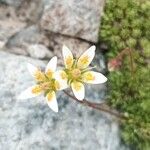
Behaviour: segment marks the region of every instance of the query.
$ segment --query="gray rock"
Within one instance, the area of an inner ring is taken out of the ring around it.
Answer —
[[[35,45],[30,45],[28,48],[28,52],[30,56],[31,57],[39,59],[44,59],[53,57],[53,53],[47,48],[45,46],[41,44],[33,44]]]
[[[16,11],[17,14],[19,18],[20,19],[25,21],[29,23],[27,24],[34,24],[38,23],[38,22],[40,19],[43,13],[44,7],[44,2],[41,0],[24,0],[20,6]]]
[[[24,0],[0,0],[0,4],[1,2],[14,7],[19,7]]]
[[[33,55],[32,56],[36,53],[32,54],[30,53],[32,52],[28,49],[31,45],[35,44],[42,43],[43,40],[44,42],[44,36],[41,32],[38,26],[36,25],[32,25],[34,26],[30,26],[23,29],[15,34],[9,38],[5,45],[6,51],[13,53],[24,55]]]
[[[59,63],[62,63],[63,58],[62,57],[62,53],[61,53],[63,45],[65,45],[73,52],[74,56],[78,57],[87,49],[91,46],[91,44],[87,42],[77,39],[66,36],[64,36],[60,34],[53,33],[49,33],[45,36],[47,36],[47,38],[49,41],[48,47],[52,48],[55,55],[57,55],[59,59],[59,61],[58,59]]]
[[[125,150],[126,148],[120,144],[120,140],[119,136],[118,125],[116,121],[111,119],[111,116],[102,113],[81,105],[71,100],[70,98],[66,97],[63,92],[59,92],[57,96],[59,107],[59,112],[57,113],[52,112],[48,107],[43,97],[38,97],[33,99],[21,100],[17,100],[16,97],[19,93],[29,86],[33,84],[33,80],[26,68],[26,62],[30,62],[36,65],[41,67],[45,66],[45,62],[36,60],[21,56],[17,56],[3,52],[0,52],[0,70],[1,74],[0,79],[0,121],[0,149],[5,150],[54,150],[97,150]]]
[[[98,38],[99,29],[100,21],[101,16],[104,5],[104,0],[69,0],[71,1],[64,0],[58,1],[60,0],[51,0],[49,1],[45,1],[46,5],[44,13],[41,20],[41,27],[44,29],[55,32],[55,33],[59,33],[72,36],[75,37],[81,38],[89,41],[96,42],[97,42]]]
[[[24,55],[28,55],[32,57],[40,59],[47,58],[51,58],[51,56],[52,55],[48,54],[48,48],[50,49],[49,52],[50,54],[52,50],[54,54],[58,56],[59,60],[59,63],[62,63],[62,57],[61,52],[63,44],[64,45],[68,46],[74,53],[77,57],[81,54],[88,48],[92,45],[91,44],[82,40],[77,39],[69,37],[70,36],[64,36],[60,34],[56,33],[48,32],[41,32],[43,31],[39,29],[39,26],[37,26],[33,25],[24,29],[17,33],[8,40],[5,46],[6,46],[8,52]],[[30,48],[34,46],[32,45],[42,45],[46,48],[42,48],[41,51],[39,46],[32,48]],[[36,50],[37,47],[37,52]]]
[[[21,29],[25,27],[26,23],[24,22],[18,21],[20,20],[16,17],[15,13],[15,9],[11,7],[8,7],[4,5],[0,5],[0,41],[6,43],[9,38],[16,33],[21,30]]]

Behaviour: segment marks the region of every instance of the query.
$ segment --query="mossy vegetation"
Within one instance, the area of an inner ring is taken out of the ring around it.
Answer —
[[[104,42],[108,45],[109,49],[107,56],[109,64],[110,65],[108,69],[113,68],[113,71],[109,73],[108,78],[109,93],[108,96],[108,103],[119,111],[123,113],[128,118],[122,121],[121,128],[121,133],[123,141],[130,146],[132,150],[150,150],[150,63],[150,12],[150,0],[107,0],[104,14],[101,25],[100,37],[100,41]]]
[[[104,14],[101,26],[100,39],[108,44],[112,52],[108,54],[113,57],[114,56],[118,53],[118,50],[121,50],[127,47],[129,47],[135,49],[141,49],[150,56],[150,51],[149,53],[150,45],[150,14],[150,1],[148,0],[106,0],[105,14]]]

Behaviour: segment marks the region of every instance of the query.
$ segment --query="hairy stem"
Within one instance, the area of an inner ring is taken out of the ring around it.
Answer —
[[[86,106],[90,107],[99,111],[103,111],[104,112],[109,113],[109,114],[114,116],[121,120],[122,119],[127,119],[124,115],[111,108],[107,105],[104,103],[93,103],[85,99],[83,101],[79,101],[77,98],[70,94],[66,91],[64,89],[64,93],[68,96],[70,97],[77,102]]]

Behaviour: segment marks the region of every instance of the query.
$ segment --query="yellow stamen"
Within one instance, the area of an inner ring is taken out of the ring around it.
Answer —
[[[47,95],[48,102],[49,101],[50,101],[54,98],[55,92],[53,90],[51,93],[50,91]]]
[[[95,77],[91,72],[87,72],[86,74],[85,72],[85,80],[89,81],[93,81],[95,78]]]
[[[42,72],[38,70],[38,71],[35,72],[35,76],[34,74],[36,80],[39,81],[44,81],[45,80],[45,76],[43,72],[42,74]]]
[[[48,69],[46,73],[46,74],[48,78],[52,78],[53,74],[53,71],[49,69]]]
[[[55,90],[59,90],[60,89],[60,85],[58,81],[55,81],[54,86],[55,86]]]
[[[63,80],[67,78],[67,76],[65,72],[63,70],[60,74],[60,75]]]
[[[70,68],[72,66],[73,62],[73,60],[71,56],[68,56],[65,61],[67,68]]]
[[[88,64],[89,62],[89,57],[87,56],[85,56],[79,59],[79,61],[80,66],[84,65],[83,66]]]
[[[39,94],[42,90],[42,89],[39,85],[35,85],[37,86],[33,87],[32,92],[34,94]]]
[[[73,87],[76,91],[80,91],[82,87],[82,84],[79,82],[73,82]]]

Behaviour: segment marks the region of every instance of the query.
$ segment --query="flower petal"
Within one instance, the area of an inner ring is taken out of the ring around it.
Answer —
[[[86,72],[83,74],[83,79],[85,83],[96,84],[98,84],[103,83],[107,81],[107,78],[102,74],[98,72],[90,71]]]
[[[56,78],[56,83],[57,81],[59,85],[58,86],[58,90],[62,90],[68,88],[67,79],[67,73],[66,75],[65,71],[61,70],[57,71],[56,71],[54,75],[55,80]]]
[[[27,67],[30,73],[34,78],[36,73],[36,72],[40,70],[39,69],[33,65],[29,63],[27,63]]]
[[[42,89],[40,87],[36,86],[32,86],[28,88],[19,95],[17,99],[26,99],[35,97],[41,94],[42,93]]]
[[[84,69],[84,68],[88,67],[91,62],[93,59],[95,55],[95,51],[96,47],[94,46],[92,46],[82,54],[78,60],[77,64],[78,68]]]
[[[48,105],[54,112],[58,112],[58,106],[56,98],[56,95],[54,91],[50,92],[46,95],[46,100]]]
[[[70,48],[67,48],[64,44],[62,50],[64,61],[65,67],[67,68],[71,68],[71,67],[73,64],[73,57],[72,52],[68,49]]]
[[[76,98],[81,101],[84,99],[85,94],[85,90],[84,85],[80,82],[74,81],[71,85],[73,92]]]
[[[53,57],[52,57],[50,61],[48,63],[45,70],[45,73],[49,72],[47,71],[55,72],[57,65],[57,57],[55,56]]]

